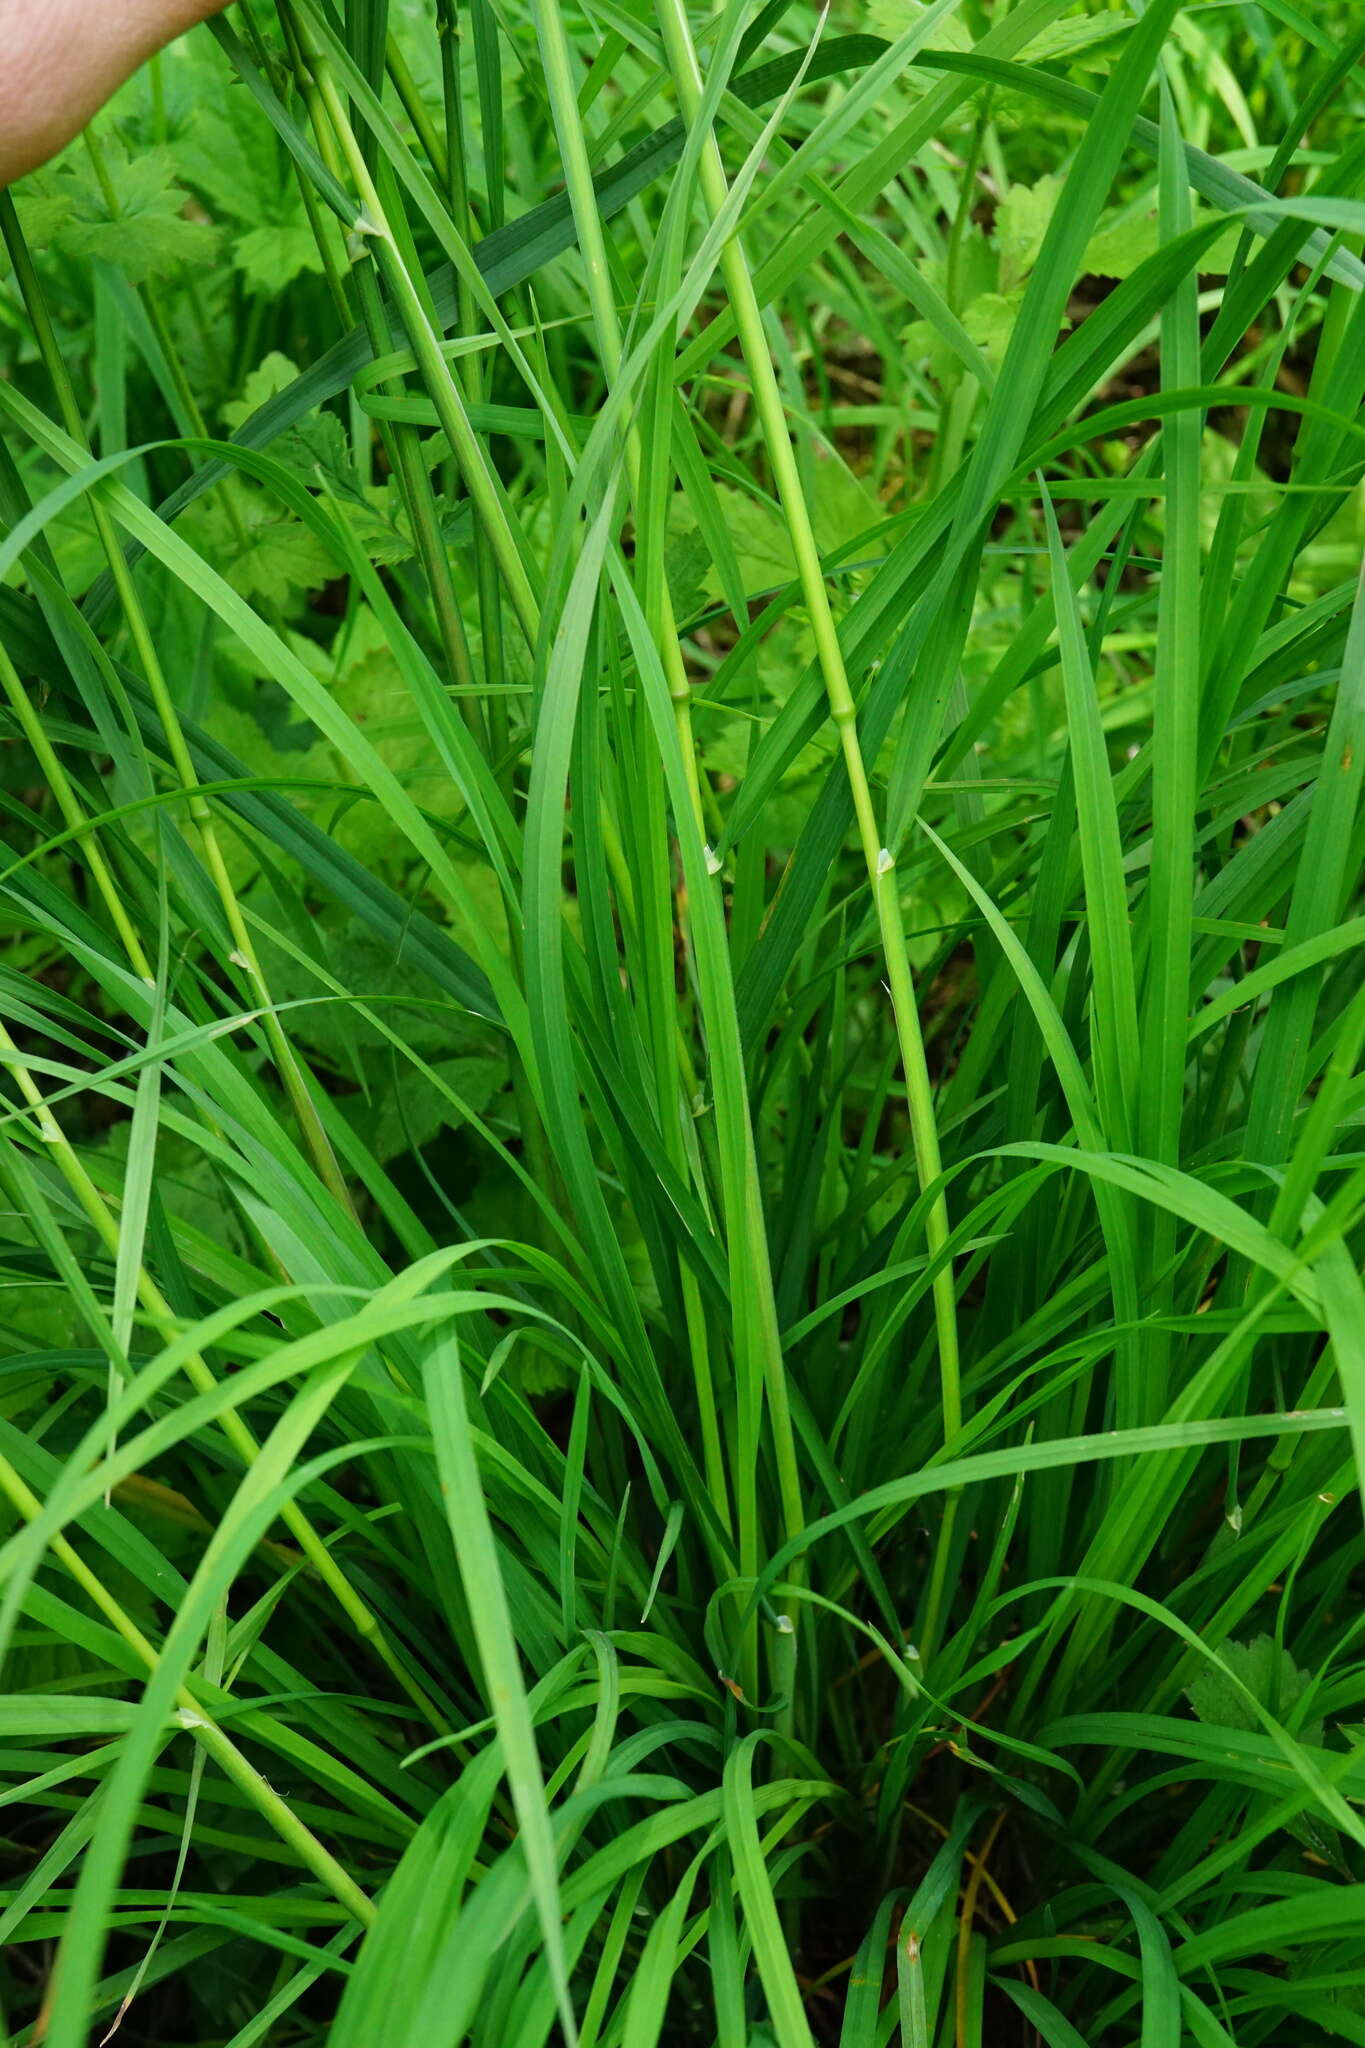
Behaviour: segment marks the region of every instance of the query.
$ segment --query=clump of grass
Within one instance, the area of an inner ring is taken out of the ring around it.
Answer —
[[[810,10],[412,7],[244,6],[163,57],[60,163],[4,196],[0,675],[5,701],[0,1447],[7,2039],[511,2047],[1276,2043],[1365,2038],[1360,1484],[1365,1416],[1360,862],[1365,670],[1359,551],[1365,315],[1358,68],[1365,35],[1348,8],[881,1],[866,22]]]

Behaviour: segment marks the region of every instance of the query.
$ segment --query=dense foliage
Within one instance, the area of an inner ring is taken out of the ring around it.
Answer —
[[[1365,1645],[1360,1632],[1365,1375],[1361,774],[1365,767],[1363,19],[1345,0],[875,0],[868,9],[543,0],[246,0],[153,63],[58,162],[0,197],[0,918],[0,1466],[5,2039],[360,2048],[583,2048],[1365,2043]]]

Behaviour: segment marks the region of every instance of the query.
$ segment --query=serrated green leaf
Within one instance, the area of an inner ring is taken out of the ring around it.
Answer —
[[[246,376],[238,396],[221,407],[223,422],[232,430],[237,428],[270,398],[293,383],[299,374],[297,366],[289,357],[277,350],[272,350]]]
[[[866,17],[866,25],[871,33],[893,42],[903,35],[922,17],[930,11],[926,0],[871,0]],[[925,46],[929,49],[971,50],[972,44],[970,31],[957,15],[951,14],[935,25]]]
[[[113,207],[91,165],[73,150],[34,180],[23,203],[22,220],[34,241],[84,263],[97,259],[119,266],[133,284],[211,262],[220,239],[212,224],[186,216],[186,196],[176,183],[176,161],[167,149],[152,149],[130,157],[113,137],[106,137],[102,145],[114,200]]]
[[[243,597],[280,610],[288,610],[304,592],[320,587],[338,573],[340,565],[325,542],[291,513],[282,510],[264,491],[233,478],[210,502],[196,508],[186,525],[200,547],[220,565],[225,579]],[[309,471],[314,467],[304,453],[300,466]],[[270,374],[263,365],[257,376]]]
[[[181,178],[206,198],[216,215],[241,224],[232,242],[232,259],[250,287],[269,296],[279,293],[300,274],[321,272],[322,260],[294,178],[283,170],[278,145],[258,106],[240,85],[232,85],[211,105],[200,105],[187,133],[177,140],[175,156]]]
[[[305,273],[321,273],[323,265],[312,230],[304,219],[256,227],[235,238],[232,244],[233,262],[251,287],[269,296],[280,293],[296,278]]]
[[[1289,1654],[1264,1632],[1247,1642],[1230,1641],[1221,1646],[1219,1655],[1256,1699],[1281,1722],[1288,1721],[1298,1702],[1313,1684],[1309,1674],[1297,1668]],[[1221,1671],[1209,1667],[1187,1687],[1187,1695],[1200,1721],[1255,1732],[1261,1727],[1245,1698]],[[1321,1741],[1322,1723],[1319,1718],[1295,1729],[1300,1739],[1311,1747]]]
[[[483,1114],[507,1082],[506,1062],[492,1057],[472,1055],[437,1061],[427,1074],[399,1060],[388,1072],[376,1066],[377,1102],[368,1108],[358,1096],[347,1101],[347,1114],[382,1165],[409,1150],[418,1150],[431,1142],[442,1129],[457,1128],[470,1113]],[[394,1027],[408,1036],[405,1017],[398,1013],[389,1018]]]
[[[1064,182],[1058,175],[1049,173],[1032,184],[1012,183],[996,209],[993,237],[999,256],[999,290],[1006,295],[1020,284],[1032,269],[1040,251]]]

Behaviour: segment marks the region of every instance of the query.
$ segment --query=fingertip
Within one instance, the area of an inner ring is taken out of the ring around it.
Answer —
[[[63,0],[0,0],[0,186],[7,185],[52,157],[70,141],[139,65],[173,38],[222,9],[222,0]]]

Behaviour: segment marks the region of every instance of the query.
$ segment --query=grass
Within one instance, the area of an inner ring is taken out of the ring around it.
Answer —
[[[1365,156],[1357,136],[1365,31],[1344,4],[879,0],[868,10],[507,7],[253,0],[158,58],[61,160],[0,197],[0,685],[3,689],[0,1415],[4,2040],[336,2047],[837,2048],[1170,2048],[1365,2040],[1365,1746],[1362,845]]]

